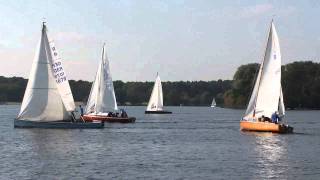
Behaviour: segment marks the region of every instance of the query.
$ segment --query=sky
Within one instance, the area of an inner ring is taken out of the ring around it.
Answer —
[[[249,63],[261,62],[266,42],[267,34],[272,17],[279,35],[282,55],[282,63],[286,64],[295,61],[301,61],[312,60],[320,63],[320,24],[318,19],[320,15],[320,1],[274,0],[276,1],[226,0],[217,1],[207,0],[84,0],[24,0],[9,1],[5,0],[0,0],[0,75],[9,77],[16,76],[28,78],[29,73],[40,36],[42,20],[47,22],[49,38],[53,40],[63,60],[64,67],[69,79],[93,81],[101,56],[103,43],[107,43],[107,51],[110,63],[113,80],[132,81],[154,81],[158,71],[162,81],[187,81],[231,79],[238,66]]]

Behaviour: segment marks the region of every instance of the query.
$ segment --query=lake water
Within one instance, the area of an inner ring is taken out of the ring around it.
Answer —
[[[320,111],[288,111],[286,119],[295,129],[296,134],[282,135],[267,133],[246,133],[239,131],[239,120],[243,114],[244,110],[216,109],[205,107],[167,107],[175,113],[169,115],[144,115],[145,107],[126,107],[128,114],[138,118],[135,124],[106,124],[105,129],[66,130],[42,129],[13,129],[13,121],[19,110],[19,106],[9,106],[1,105],[0,110],[0,179],[137,179],[291,179],[320,179]]]

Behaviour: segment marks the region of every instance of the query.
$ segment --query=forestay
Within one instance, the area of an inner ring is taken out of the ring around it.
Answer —
[[[41,36],[40,40],[30,73],[28,82],[22,103],[20,112],[17,118],[21,120],[40,121],[50,121],[65,120],[70,119],[69,111],[73,111],[75,108],[73,99],[67,78],[62,67],[61,59],[59,65],[60,68],[59,73],[63,73],[63,80],[59,83],[53,68],[56,66],[52,63],[58,62],[52,59],[51,48],[48,39],[46,26],[43,24]]]
[[[157,76],[152,92],[147,108],[147,111],[162,111],[163,109],[163,95],[161,81],[160,77],[157,73]]]
[[[284,113],[284,107],[282,95],[281,82],[281,57],[279,41],[277,33],[274,25],[272,21],[268,37],[267,46],[265,52],[264,59],[260,67],[256,82],[248,105],[244,119],[247,120],[252,120],[263,115],[270,118],[273,113],[280,110]]]
[[[102,53],[102,58],[97,71],[95,79],[91,88],[90,94],[88,100],[85,112],[88,114],[93,113],[97,114],[101,113],[112,112],[118,110],[115,94],[114,89],[113,83],[110,70],[109,63],[106,52],[106,46],[104,43]]]

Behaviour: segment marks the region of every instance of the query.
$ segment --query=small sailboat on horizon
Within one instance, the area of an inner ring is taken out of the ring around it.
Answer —
[[[115,93],[109,65],[109,61],[107,57],[106,50],[106,46],[104,43],[102,50],[102,55],[101,59],[96,75],[95,79],[92,85],[89,97],[86,105],[85,114],[81,117],[86,121],[92,121],[97,120],[105,122],[133,123],[137,119],[134,117],[128,117],[126,112],[122,109],[120,109],[120,113],[118,113],[119,110],[117,105]]]
[[[41,36],[36,54],[32,66],[28,82],[23,99],[18,117],[14,121],[14,127],[17,128],[103,128],[104,124],[100,122],[88,123],[77,120],[74,115],[75,105],[73,97],[67,77],[62,64],[62,60],[58,55],[56,48],[53,43],[53,41],[49,42],[45,22],[42,26]]]
[[[270,27],[267,44],[263,61],[260,66],[260,67],[247,109],[243,118],[240,122],[240,129],[246,131],[274,132],[279,133],[289,133],[293,132],[293,128],[287,125],[279,123],[278,120],[285,115],[285,108],[283,98],[281,83],[281,59],[280,46],[278,36],[273,22],[272,20]]]
[[[155,81],[154,85],[149,101],[147,108],[145,112],[145,114],[170,114],[173,112],[163,110],[163,96],[161,80],[159,74],[157,73],[156,81]]]
[[[216,106],[216,102],[214,97],[211,104],[211,108],[215,108]]]

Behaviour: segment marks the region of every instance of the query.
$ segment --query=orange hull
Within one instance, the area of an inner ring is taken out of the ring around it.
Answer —
[[[245,121],[241,121],[240,124],[240,129],[244,131],[252,131],[267,132],[284,133],[291,133],[293,132],[293,128],[289,126],[282,124],[278,124],[267,122],[259,122]]]
[[[83,115],[82,117],[84,121],[90,122],[94,121],[98,121],[114,123],[134,123],[136,119],[135,117],[121,118],[123,117],[113,117],[97,115]]]

